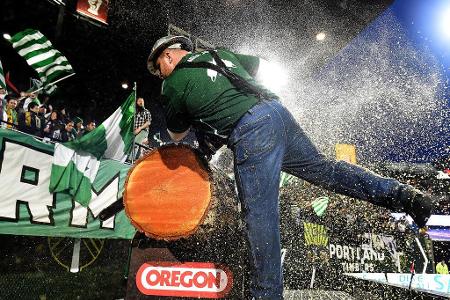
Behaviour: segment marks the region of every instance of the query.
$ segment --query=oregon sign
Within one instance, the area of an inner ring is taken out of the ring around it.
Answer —
[[[136,278],[136,284],[140,292],[146,295],[165,296],[193,297],[212,298],[222,298],[228,293],[232,286],[232,275],[228,268],[212,263],[186,263],[182,264],[178,263],[162,262],[149,262],[143,264],[138,270]]]

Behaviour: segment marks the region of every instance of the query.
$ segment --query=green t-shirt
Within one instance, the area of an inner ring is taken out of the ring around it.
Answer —
[[[162,94],[168,130],[177,133],[185,132],[191,126],[207,132],[228,136],[231,132],[235,123],[259,100],[256,96],[244,94],[231,84],[228,78],[213,70],[205,68],[180,68],[173,71],[171,75],[164,80],[162,87]],[[239,75],[255,86],[265,88],[252,78],[258,70],[259,57],[237,54],[227,50],[217,50],[218,55],[230,70]],[[212,57],[208,51],[187,54],[179,63],[205,61],[214,63]],[[271,93],[275,99],[277,95]]]

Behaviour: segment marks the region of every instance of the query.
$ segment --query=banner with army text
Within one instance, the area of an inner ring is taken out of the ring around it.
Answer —
[[[49,185],[54,149],[54,145],[50,143],[44,143],[30,136],[14,131],[0,128],[0,234],[86,238],[108,238],[131,239],[135,232],[123,210],[107,220],[101,222],[98,217],[101,211],[116,201],[122,196],[123,188],[129,166],[113,160],[102,160],[95,180],[92,187],[92,198],[87,207],[83,207],[78,203],[67,193],[49,193]]]

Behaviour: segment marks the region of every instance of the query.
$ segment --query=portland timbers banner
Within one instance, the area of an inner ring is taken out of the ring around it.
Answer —
[[[282,246],[285,250],[284,268],[286,284],[295,289],[302,289],[308,287],[300,283],[313,282],[315,287],[330,284],[345,284],[347,277],[343,274],[359,274],[410,273],[411,265],[415,266],[415,272],[422,273],[424,269],[428,272],[432,272],[431,262],[427,264],[418,245],[418,241],[427,255],[427,261],[431,261],[430,247],[426,241],[418,240],[411,230],[401,232],[394,223],[389,221],[390,217],[389,211],[365,202],[336,194],[300,181],[292,181],[282,186],[280,196]]]
[[[101,160],[98,172],[92,186],[92,198],[86,207],[79,204],[67,193],[62,192],[54,193],[49,193],[49,186],[54,150],[54,144],[41,142],[30,136],[7,129],[0,129],[0,234],[70,237],[83,238],[112,238],[131,239],[135,232],[123,210],[105,221],[100,221],[98,217],[101,211],[119,199],[122,195],[124,183],[129,166],[113,160]]]

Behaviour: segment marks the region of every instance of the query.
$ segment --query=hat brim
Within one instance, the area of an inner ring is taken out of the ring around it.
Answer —
[[[176,44],[177,44],[181,45],[179,47],[175,47],[173,48],[183,49],[183,45],[187,46],[188,50],[192,51],[193,46],[191,41],[186,37],[182,36],[176,36],[162,43],[152,50],[148,57],[147,62],[147,67],[150,73],[154,75],[159,76],[159,70],[156,69],[155,64],[155,63],[157,59],[161,54],[164,50]]]

